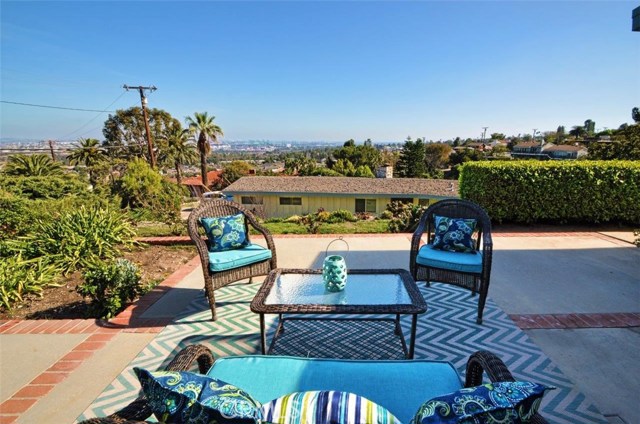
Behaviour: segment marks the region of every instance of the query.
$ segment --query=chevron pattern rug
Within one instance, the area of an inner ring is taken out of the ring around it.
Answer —
[[[549,359],[510,319],[495,303],[488,299],[486,306],[483,325],[475,324],[477,298],[471,297],[469,292],[449,285],[433,283],[428,289],[424,284],[418,284],[428,304],[428,311],[420,317],[418,322],[415,357],[419,358],[448,361],[455,365],[460,374],[464,374],[466,361],[470,354],[478,350],[489,350],[501,357],[517,379],[533,381],[558,388],[545,394],[541,412],[552,424],[608,423],[591,402],[585,398]],[[140,386],[132,371],[133,366],[154,370],[166,365],[171,357],[182,348],[191,344],[200,343],[207,345],[216,357],[245,354],[256,354],[260,352],[259,317],[248,309],[259,284],[239,284],[225,287],[216,292],[219,321],[211,322],[209,307],[203,295],[194,300],[175,322],[165,328],[103,392],[81,416],[79,420],[97,416],[105,416],[126,405],[137,396]],[[275,316],[266,316],[268,342],[272,339],[275,326]],[[404,334],[409,335],[410,320],[407,316],[402,322]],[[336,357],[349,355],[342,351]],[[279,349],[287,349],[286,342]]]

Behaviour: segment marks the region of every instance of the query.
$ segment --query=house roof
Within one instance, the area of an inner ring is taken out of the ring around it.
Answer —
[[[349,195],[370,195],[396,197],[413,197],[417,198],[438,197],[446,198],[458,197],[458,180],[446,180],[407,178],[390,178],[386,179],[374,178],[346,177],[290,177],[268,176],[256,176],[254,177],[243,177],[233,183],[223,191],[227,194],[269,194],[328,195],[344,196]]]
[[[571,151],[571,152],[587,150],[586,148],[582,146],[566,145],[554,145],[549,147],[544,151]]]
[[[202,185],[202,179],[200,175],[184,178],[181,183],[184,185],[193,185],[198,186]],[[208,180],[210,184],[216,181],[220,178],[222,171],[213,171],[207,172]]]

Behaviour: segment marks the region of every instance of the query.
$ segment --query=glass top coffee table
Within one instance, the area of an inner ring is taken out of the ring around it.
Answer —
[[[330,292],[325,289],[321,270],[305,269],[276,269],[270,272],[251,304],[251,311],[260,314],[261,340],[261,349],[263,354],[279,353],[276,341],[285,335],[285,321],[290,323],[286,325],[287,333],[291,333],[289,344],[300,342],[306,337],[314,337],[324,331],[334,333],[329,340],[348,344],[345,334],[350,333],[354,335],[353,341],[358,349],[372,341],[380,346],[374,348],[382,349],[388,335],[394,335],[401,348],[402,357],[412,359],[414,355],[417,320],[418,315],[427,311],[427,305],[416,284],[408,271],[401,269],[363,270],[349,270],[346,287],[342,292]],[[265,314],[276,314],[280,318],[268,351],[266,342]],[[411,315],[412,318],[408,350],[400,323],[401,315]],[[318,342],[309,341],[309,351],[305,351],[305,356],[321,356],[313,353],[314,348],[332,350],[332,346],[327,346],[327,339],[317,338]],[[392,325],[391,331],[387,331],[380,326],[385,322]],[[365,333],[371,333],[370,340],[364,341]],[[321,330],[318,324],[329,326],[327,330]],[[395,315],[394,319],[378,315]],[[331,313],[331,318],[323,316]]]

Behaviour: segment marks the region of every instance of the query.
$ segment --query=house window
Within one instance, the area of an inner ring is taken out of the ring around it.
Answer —
[[[430,199],[418,199],[418,204],[421,206],[429,206],[430,204]]]
[[[363,212],[372,213],[376,213],[376,199],[355,199],[355,212],[358,213]]]
[[[302,201],[301,197],[280,197],[279,200],[279,204],[282,205],[302,205]]]
[[[244,205],[262,205],[263,203],[263,197],[251,196],[241,196],[241,203]]]

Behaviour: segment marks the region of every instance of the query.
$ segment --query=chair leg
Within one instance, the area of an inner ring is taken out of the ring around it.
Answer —
[[[248,283],[248,284],[252,284],[253,282],[253,277],[250,277]]]
[[[205,288],[206,293],[208,301],[210,305],[210,307],[212,314],[212,321],[216,321],[217,320],[216,307],[214,291],[207,288]]]
[[[482,324],[483,318],[483,311],[485,306],[487,294],[485,293],[481,293],[479,297],[478,306],[478,312],[477,321],[476,319],[477,324]]]

